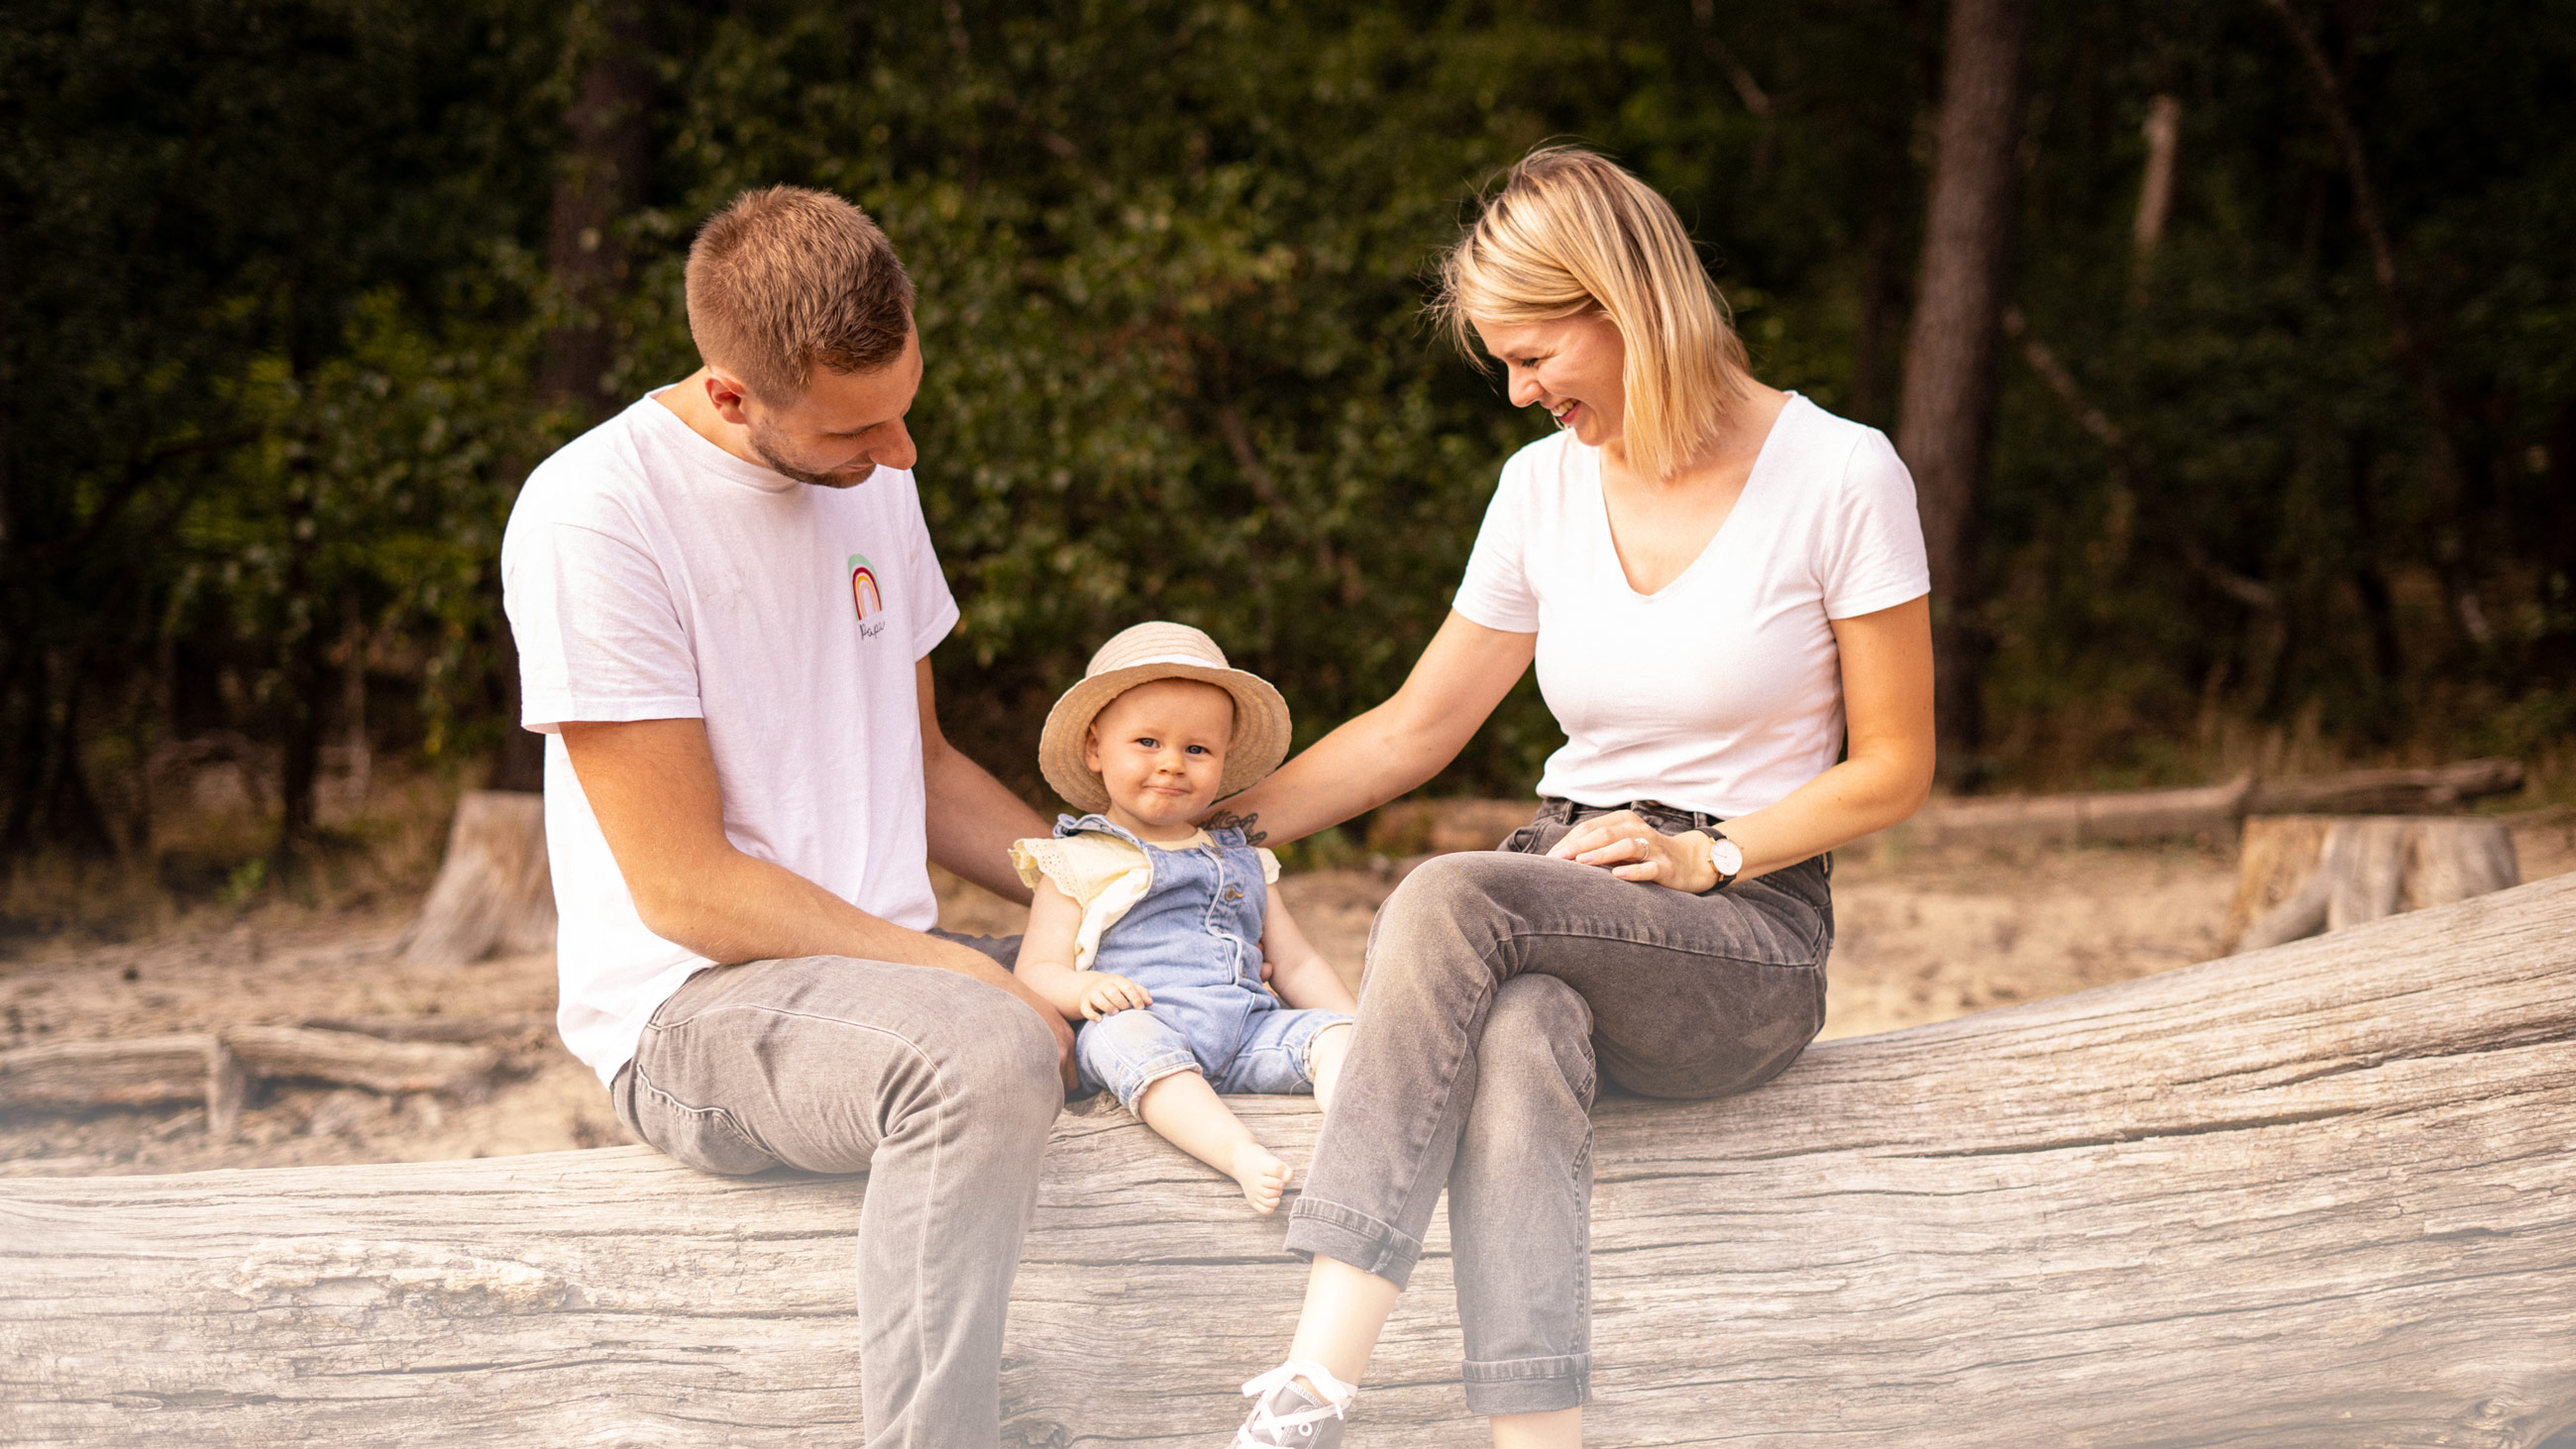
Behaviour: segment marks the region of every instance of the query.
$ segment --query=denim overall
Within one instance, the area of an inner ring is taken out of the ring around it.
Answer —
[[[1153,997],[1150,1009],[1118,1012],[1079,1027],[1076,1050],[1085,1086],[1112,1091],[1132,1111],[1148,1084],[1179,1071],[1200,1070],[1219,1093],[1298,1093],[1312,1091],[1306,1050],[1317,1031],[1352,1018],[1340,1012],[1288,1009],[1260,980],[1267,888],[1260,856],[1233,828],[1209,831],[1212,844],[1169,850],[1144,841],[1099,815],[1059,818],[1054,833],[1059,839],[1088,831],[1114,835],[1144,850],[1150,875],[1148,890],[1104,933],[1091,968],[1132,979]]]

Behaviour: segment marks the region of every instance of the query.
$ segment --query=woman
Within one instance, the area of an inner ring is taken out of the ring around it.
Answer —
[[[1578,1445],[1589,1370],[1589,1109],[1598,1075],[1639,1094],[1696,1100],[1751,1089],[1784,1069],[1821,1027],[1831,921],[1826,850],[1908,817],[1927,794],[1934,760],[1927,573],[1910,478],[1883,436],[1756,381],[1684,230],[1665,201],[1619,167],[1579,149],[1547,148],[1522,161],[1446,261],[1438,307],[1463,347],[1470,334],[1505,367],[1514,404],[1546,406],[1560,429],[1507,463],[1449,617],[1394,698],[1341,727],[1230,807],[1229,822],[1283,841],[1402,795],[1447,764],[1531,663],[1568,743],[1546,763],[1537,818],[1493,851],[1434,858],[1410,875],[1383,907],[1372,935],[1359,1031],[1286,1240],[1313,1265],[1288,1361],[1246,1387],[1256,1401],[1236,1445],[1328,1446],[1447,1186],[1470,1408],[1490,1417],[1497,1446]]]

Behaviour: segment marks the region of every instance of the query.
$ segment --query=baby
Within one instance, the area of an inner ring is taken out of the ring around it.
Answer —
[[[1089,814],[1059,818],[1053,839],[1015,841],[1011,858],[1036,895],[1015,971],[1079,1027],[1075,1048],[1085,1085],[1108,1090],[1160,1135],[1236,1179],[1259,1213],[1273,1212],[1292,1170],[1260,1143],[1217,1094],[1314,1092],[1324,1107],[1353,1034],[1353,994],[1298,930],[1276,891],[1277,860],[1232,829],[1202,830],[1192,823],[1220,799],[1244,789],[1278,766],[1289,740],[1288,708],[1275,689],[1255,675],[1234,669],[1204,632],[1156,621],[1121,631],[1094,656],[1083,679],[1051,710],[1041,742],[1041,768],[1058,793]]]

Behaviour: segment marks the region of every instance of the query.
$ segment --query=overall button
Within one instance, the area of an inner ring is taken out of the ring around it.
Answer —
[[[1223,891],[1223,899],[1228,902],[1235,902],[1241,900],[1243,896],[1242,888],[1229,886]]]

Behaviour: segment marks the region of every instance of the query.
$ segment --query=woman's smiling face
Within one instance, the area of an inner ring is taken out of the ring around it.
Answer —
[[[1603,447],[1620,437],[1624,415],[1624,341],[1616,326],[1598,311],[1557,320],[1525,323],[1500,323],[1477,320],[1473,324],[1486,349],[1507,368],[1508,394],[1515,406],[1541,406],[1586,446]]]

